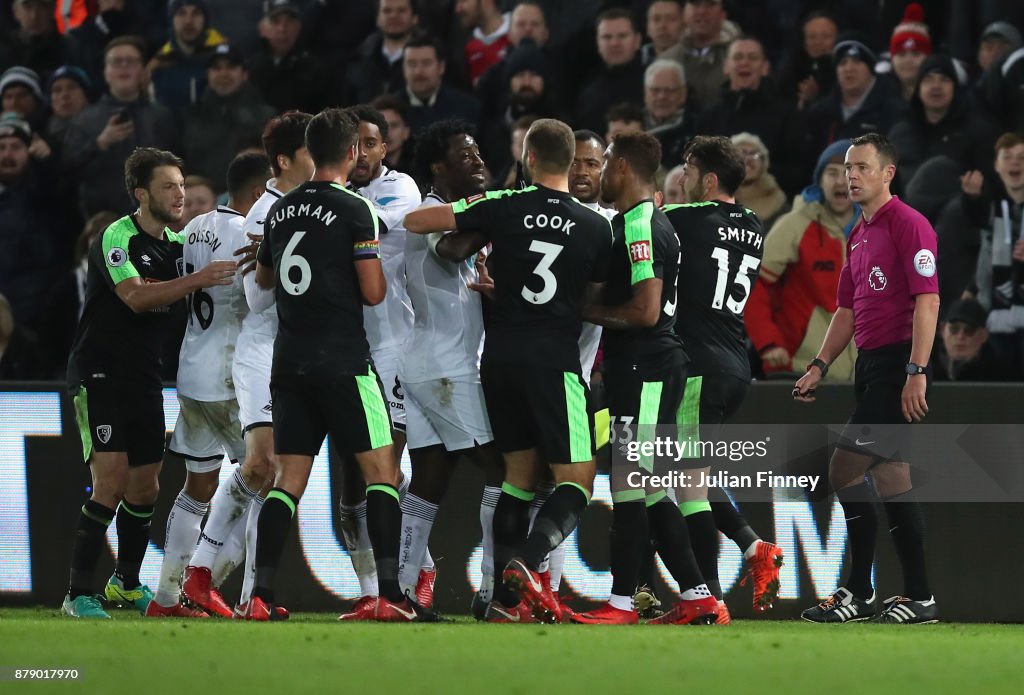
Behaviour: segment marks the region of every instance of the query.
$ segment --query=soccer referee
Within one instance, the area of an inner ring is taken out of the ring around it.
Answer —
[[[801,613],[803,618],[811,622],[836,623],[870,620],[885,623],[919,624],[937,622],[938,612],[925,575],[923,511],[913,496],[909,467],[900,450],[906,439],[906,423],[922,420],[927,413],[926,390],[930,372],[927,362],[933,345],[939,306],[935,232],[925,218],[889,192],[896,170],[896,152],[885,137],[871,133],[854,139],[844,161],[851,199],[862,206],[862,216],[848,239],[847,260],[840,273],[837,309],[818,353],[792,391],[796,400],[813,401],[815,388],[827,372],[829,363],[854,337],[859,353],[855,369],[856,408],[841,436],[830,464],[830,480],[844,509],[851,551],[849,580],[826,601]],[[905,595],[888,598],[878,616],[871,576],[877,527],[874,492],[883,500],[905,581]],[[865,481],[870,475],[875,491]]]

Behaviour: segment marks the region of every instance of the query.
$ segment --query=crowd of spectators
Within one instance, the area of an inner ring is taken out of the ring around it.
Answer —
[[[86,248],[104,226],[133,208],[123,183],[123,162],[136,146],[154,146],[178,152],[186,160],[188,217],[211,209],[224,194],[226,166],[236,154],[259,147],[263,126],[274,113],[370,102],[390,125],[386,165],[409,172],[418,133],[435,120],[456,117],[473,122],[494,189],[515,184],[523,136],[533,119],[552,116],[606,136],[645,129],[662,141],[664,202],[680,203],[681,152],[695,134],[730,135],[748,164],[737,199],[757,213],[768,230],[762,276],[751,293],[746,320],[755,372],[767,378],[800,370],[835,308],[835,284],[857,211],[845,192],[843,140],[874,131],[889,135],[900,156],[895,192],[929,218],[937,230],[943,314],[935,355],[936,379],[1013,381],[1024,376],[1024,5],[1017,0],[764,0],[299,0],[0,0],[0,370],[0,379],[61,379],[82,296]],[[849,379],[852,353],[829,376]]]

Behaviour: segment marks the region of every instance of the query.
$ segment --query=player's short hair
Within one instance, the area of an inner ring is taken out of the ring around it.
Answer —
[[[134,191],[139,188],[147,189],[151,183],[156,169],[165,166],[171,166],[184,170],[184,164],[181,158],[171,152],[151,147],[137,147],[125,161],[124,167],[125,185],[130,196],[135,200]]]
[[[416,180],[423,186],[429,186],[433,179],[432,165],[444,161],[448,151],[450,138],[457,135],[466,135],[475,136],[475,127],[467,121],[459,119],[446,119],[433,123],[424,130],[417,140],[414,158],[413,172]]]
[[[351,109],[327,108],[316,115],[309,121],[305,135],[305,145],[314,163],[318,167],[341,164],[346,159],[350,149],[358,138],[358,121]]]
[[[634,174],[642,181],[649,184],[654,184],[657,172],[660,166],[662,151],[660,141],[649,133],[624,133],[615,136],[612,141],[612,152],[615,157],[620,158],[627,162]]]
[[[227,170],[226,181],[228,193],[232,196],[243,194],[253,187],[260,186],[270,177],[270,163],[268,158],[264,153],[248,152],[236,156],[230,163]]]
[[[531,125],[524,142],[525,150],[535,153],[535,168],[546,173],[563,173],[568,172],[575,154],[575,140],[572,129],[563,122],[555,119],[543,118],[537,120]]]
[[[405,124],[408,125],[408,106],[396,97],[392,95],[385,94],[377,97],[370,102],[370,106],[381,112],[388,110],[396,112]]]
[[[367,104],[359,104],[348,108],[350,112],[357,120],[357,122],[366,122],[377,126],[382,138],[385,140],[389,137],[389,127],[386,119],[382,113],[377,109]]]
[[[713,173],[717,176],[720,189],[728,195],[733,195],[742,183],[745,176],[745,162],[738,149],[729,138],[722,136],[707,136],[701,135],[693,138],[685,149],[682,160],[685,163],[696,166],[703,174]]]
[[[644,117],[643,109],[639,105],[628,102],[623,102],[613,106],[606,112],[606,123],[617,122],[636,122],[643,123]]]
[[[411,48],[418,48],[429,47],[434,50],[437,60],[442,63],[445,59],[443,50],[439,42],[428,33],[424,31],[420,30],[414,32],[410,38],[406,43],[403,52],[403,57],[405,51]]]
[[[267,124],[263,132],[262,141],[264,149],[270,161],[273,172],[275,176],[282,174],[277,162],[278,155],[294,159],[296,152],[305,146],[305,136],[306,128],[312,118],[310,114],[298,111],[288,111],[271,119]]]
[[[1019,145],[1024,144],[1024,135],[1016,132],[1006,132],[997,139],[994,146],[994,151],[998,156],[998,152],[1004,149],[1010,149]]]
[[[896,165],[898,161],[897,151],[891,142],[885,136],[875,132],[871,132],[851,139],[851,146],[856,147],[870,145],[875,148],[880,160],[884,166],[891,164]]]
[[[638,33],[639,31],[636,20],[632,12],[624,8],[618,7],[605,10],[596,17],[595,27],[599,27],[602,22],[623,19],[628,20],[634,33]]]
[[[602,150],[607,146],[604,138],[594,131],[586,129],[578,129],[573,132],[574,138],[577,143],[593,140],[597,141],[602,149]]]

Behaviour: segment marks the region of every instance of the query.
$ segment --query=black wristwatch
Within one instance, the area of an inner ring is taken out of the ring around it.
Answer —
[[[822,379],[826,376],[828,372],[829,366],[826,362],[816,357],[806,366],[805,371],[809,371],[811,367],[818,367],[820,371]]]
[[[908,362],[905,368],[906,375],[921,375],[926,373],[926,367],[917,364],[912,362]]]

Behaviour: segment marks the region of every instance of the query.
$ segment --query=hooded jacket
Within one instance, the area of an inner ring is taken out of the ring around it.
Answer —
[[[778,219],[766,237],[759,279],[755,284],[747,304],[744,317],[746,331],[759,354],[772,347],[784,347],[793,358],[789,365],[779,368],[764,367],[767,372],[801,371],[817,354],[837,305],[837,292],[841,268],[845,260],[847,237],[857,217],[857,211],[846,228],[830,213],[824,202],[823,193],[817,182],[832,156],[850,146],[848,141],[840,141],[827,148],[819,158],[814,183],[794,199],[793,209]],[[856,351],[852,343],[835,358],[830,367],[829,378],[838,381],[852,381]]]

